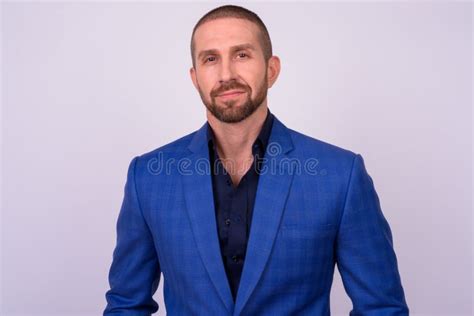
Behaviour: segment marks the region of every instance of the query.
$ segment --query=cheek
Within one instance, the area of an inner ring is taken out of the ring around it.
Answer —
[[[209,94],[214,87],[215,86],[215,82],[217,82],[212,74],[208,73],[203,73],[198,76],[197,77],[197,81],[200,88],[204,93]]]
[[[264,74],[262,75],[255,76],[248,80],[247,83],[252,89],[252,95],[254,98],[259,91],[259,90],[263,89],[266,82],[266,78]]]

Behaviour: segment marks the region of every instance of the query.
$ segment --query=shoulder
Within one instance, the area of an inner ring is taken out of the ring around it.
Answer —
[[[292,152],[292,157],[296,157],[298,163],[297,165],[301,167],[297,171],[302,179],[306,182],[307,187],[327,193],[330,191],[335,192],[341,197],[345,196],[352,178],[359,179],[367,179],[368,174],[365,168],[364,161],[360,154],[348,148],[345,148],[304,134],[295,130],[289,129],[290,134],[293,142],[294,148]]]
[[[167,163],[170,164],[176,163],[186,157],[191,153],[188,147],[192,139],[197,132],[198,131],[194,131],[165,144],[150,151],[137,155],[134,159],[136,162],[135,171],[139,175],[145,172],[152,173],[155,168],[161,168],[165,167]]]
[[[180,158],[189,154],[189,149],[187,148],[190,142],[197,131],[195,131],[179,138],[150,151],[142,154],[138,157],[142,160],[145,160],[152,157],[156,157],[159,154],[164,154],[170,157]]]
[[[293,157],[316,160],[320,164],[333,169],[335,168],[340,170],[342,169],[351,171],[352,165],[358,154],[349,148],[345,148],[340,146],[302,133],[288,127],[288,131],[291,137],[294,147]]]

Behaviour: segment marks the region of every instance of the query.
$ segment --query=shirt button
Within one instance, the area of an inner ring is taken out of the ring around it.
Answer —
[[[226,219],[225,222],[226,225],[229,226],[231,222],[230,219]]]
[[[233,262],[237,263],[239,259],[240,258],[236,255],[233,255],[232,258]]]
[[[231,180],[227,179],[226,182],[230,187],[231,184]]]

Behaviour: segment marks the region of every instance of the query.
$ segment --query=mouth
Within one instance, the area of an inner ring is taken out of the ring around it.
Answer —
[[[223,93],[218,95],[218,97],[227,98],[232,98],[240,95],[245,93],[245,91],[235,90],[230,90],[232,91],[227,91]]]

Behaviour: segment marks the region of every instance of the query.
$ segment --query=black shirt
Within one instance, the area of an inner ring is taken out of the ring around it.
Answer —
[[[254,158],[253,164],[242,178],[237,187],[235,187],[230,176],[224,167],[229,165],[221,161],[216,150],[214,134],[211,127],[208,122],[207,137],[209,148],[209,154],[211,166],[212,183],[217,225],[220,244],[221,253],[228,280],[234,300],[235,300],[239,284],[245,257],[250,228],[258,182],[260,168],[268,142],[273,122],[273,115],[268,108],[266,119],[259,134],[252,147],[252,151]]]

